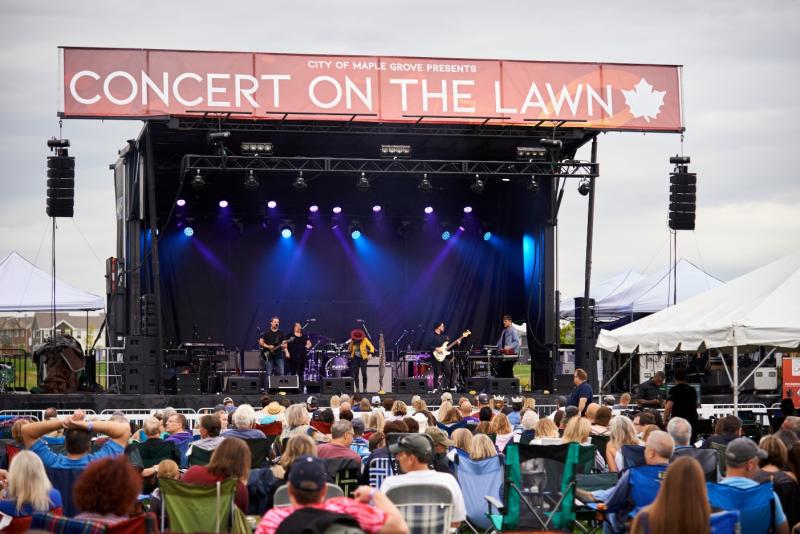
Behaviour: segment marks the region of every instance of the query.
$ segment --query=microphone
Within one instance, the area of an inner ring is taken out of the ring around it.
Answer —
[[[359,318],[355,319],[355,322],[362,323],[366,322],[362,319],[357,319]]]
[[[318,320],[315,318],[311,318],[307,319],[307,322],[315,322]]]

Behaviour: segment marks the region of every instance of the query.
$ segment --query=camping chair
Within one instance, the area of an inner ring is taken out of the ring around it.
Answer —
[[[490,496],[500,501],[502,497],[502,490],[504,479],[503,456],[497,456],[478,461],[472,460],[464,452],[460,452],[454,457],[455,476],[462,491],[465,504],[468,525],[474,530],[485,530],[491,527],[491,523],[485,513],[485,497]]]
[[[164,531],[166,516],[169,516],[170,530],[174,532],[220,532],[229,530],[234,503],[234,496],[237,483],[236,479],[231,478],[222,482],[207,485],[189,484],[169,479],[161,479],[159,483],[163,506],[163,511],[161,517],[161,529]]]
[[[683,456],[688,456],[697,460],[700,464],[705,476],[707,482],[718,482],[718,466],[719,458],[716,451],[709,449],[700,449],[692,447],[681,447],[674,450],[671,462]]]
[[[727,485],[712,483],[706,484],[710,504],[712,508],[727,511],[739,511],[740,532],[750,534],[768,533],[773,528],[775,516],[773,486],[771,482],[766,482],[748,489],[743,489]]]
[[[393,464],[391,458],[387,457],[378,457],[371,460],[368,467],[369,478],[368,483],[371,487],[379,489],[384,479],[394,474]]]
[[[175,461],[180,465],[181,464],[177,449],[174,443],[170,442],[163,442],[156,445],[146,446],[142,444],[137,445],[142,462],[143,470],[159,464],[163,460],[169,459]],[[144,481],[142,493],[150,493],[156,488],[156,476],[144,477]]]
[[[251,452],[251,469],[266,467],[267,460],[271,446],[274,440],[274,436],[267,438],[257,438],[244,440]]]
[[[604,460],[606,459],[606,451],[607,445],[610,439],[609,436],[601,435],[590,435],[590,441],[597,449],[601,454]]]
[[[726,457],[725,453],[728,446],[720,444],[719,443],[711,442],[710,445],[710,450],[714,450],[717,454],[718,460],[718,479],[725,477],[726,473]]]
[[[192,446],[190,452],[188,456],[188,466],[203,466],[207,465],[210,461],[212,454],[213,454],[213,450],[202,449],[202,448],[196,446]]]
[[[723,511],[721,512],[712,513],[710,517],[710,534],[735,534],[737,525],[739,521],[739,511]]]
[[[74,503],[72,489],[76,481],[84,470],[82,469],[63,469],[45,468],[48,478],[55,489],[58,489],[62,497],[62,502],[63,514],[68,517],[76,515],[80,512]]]
[[[328,482],[332,483],[339,487],[343,492],[345,497],[349,497],[354,490],[358,487],[361,470],[360,464],[354,460],[344,461],[341,459],[324,459],[328,477]]]
[[[440,534],[449,532],[452,520],[453,498],[452,494],[447,487],[433,484],[416,484],[393,487],[386,492],[386,497],[393,502],[404,518],[411,534]]]
[[[621,452],[624,463],[624,469],[618,469],[621,472],[632,467],[646,465],[644,454],[645,447],[640,445],[623,445]]]
[[[655,499],[657,495],[668,466],[663,464],[656,465],[647,465],[631,467],[629,471],[629,483],[631,487],[631,498],[636,508],[629,515],[633,517],[644,507],[652,503]]]
[[[29,529],[60,534],[100,534],[104,533],[113,534],[147,534],[159,532],[157,519],[155,514],[149,513],[142,514],[113,525],[105,525],[101,523],[89,520],[81,520],[69,518],[52,514],[36,513],[32,517]]]
[[[253,427],[262,431],[267,437],[274,436],[280,436],[282,432],[283,427],[281,421],[275,421],[268,424],[257,424]]]
[[[291,506],[291,503],[288,492],[288,486],[285,484],[276,489],[273,499],[273,507],[280,507]],[[326,483],[327,489],[325,499],[326,501],[337,497],[343,497],[344,494],[341,488],[329,482]]]

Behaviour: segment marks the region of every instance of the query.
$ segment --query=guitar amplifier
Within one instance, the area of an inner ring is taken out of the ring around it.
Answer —
[[[378,391],[379,387],[379,374],[380,368],[377,362],[373,363],[369,362],[367,366],[367,383],[369,391]],[[392,392],[392,380],[393,374],[391,365],[387,363],[384,368],[383,385],[383,390],[388,393]]]
[[[245,372],[250,371],[261,371],[261,352],[258,350],[244,350],[243,353],[243,364],[242,368]]]

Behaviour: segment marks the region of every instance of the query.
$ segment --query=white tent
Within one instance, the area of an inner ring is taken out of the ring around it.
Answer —
[[[659,351],[666,352],[732,347],[734,352],[732,381],[734,393],[734,404],[738,406],[738,348],[745,346],[767,346],[785,348],[800,348],[800,252],[796,252],[718,287],[676,305],[612,331],[601,330],[596,347],[613,352],[619,349],[622,353]]]
[[[52,276],[43,271],[15,252],[11,252],[0,263],[0,312],[46,311],[51,309]],[[56,279],[56,308],[60,311],[94,310],[105,309],[105,297],[98,296],[69,285]]]
[[[635,270],[626,270],[596,285],[593,284],[590,289],[590,295],[597,303],[609,297],[614,294],[628,290],[633,285],[641,280],[643,275]],[[575,307],[574,298],[561,300],[559,312],[562,319],[574,318],[575,312]]]

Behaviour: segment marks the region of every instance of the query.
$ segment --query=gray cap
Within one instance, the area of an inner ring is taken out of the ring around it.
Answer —
[[[767,458],[768,453],[757,446],[751,439],[745,437],[741,437],[733,440],[728,444],[725,453],[727,464],[734,466],[741,466],[749,460],[753,458],[763,459]]]
[[[482,393],[478,395],[477,399],[479,404],[489,404],[489,397],[486,393]]]
[[[431,458],[432,453],[431,442],[427,437],[420,434],[406,434],[400,437],[398,441],[389,445],[389,452],[395,454],[401,452],[407,452],[423,460]]]
[[[364,420],[359,417],[357,417],[352,420],[351,424],[354,431],[357,435],[362,435],[365,429],[365,425]]]

